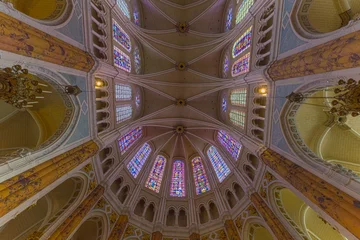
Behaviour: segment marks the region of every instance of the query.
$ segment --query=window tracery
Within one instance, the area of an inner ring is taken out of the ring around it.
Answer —
[[[225,112],[227,111],[227,101],[224,97],[222,100],[222,111]]]
[[[244,0],[240,6],[237,13],[236,20],[236,24],[240,23],[241,21],[246,15],[249,11],[250,7],[254,4],[254,0]]]
[[[246,113],[243,111],[235,110],[231,110],[230,113],[230,120],[233,124],[242,128],[246,127],[245,126]]]
[[[227,77],[229,69],[229,64],[230,64],[229,60],[229,56],[227,55],[226,55],[224,60],[223,67],[223,76],[226,77]]]
[[[251,44],[252,34],[252,26],[248,28],[243,35],[241,35],[239,39],[234,43],[233,48],[232,54],[233,58],[235,58],[245,51],[245,50],[249,48]]]
[[[130,86],[129,85],[121,84],[115,84],[115,95],[116,101],[125,100],[131,100],[132,96],[132,90]]]
[[[120,9],[125,16],[129,19],[130,19],[130,12],[127,4],[125,0],[117,0],[117,4]]]
[[[129,163],[128,162],[127,168],[132,176],[135,178],[137,177],[143,166],[150,154],[152,149],[148,143],[145,143],[135,155]]]
[[[233,77],[249,72],[250,54],[250,52],[240,58],[233,64],[232,69],[232,75]]]
[[[152,169],[147,180],[145,185],[148,189],[152,190],[157,193],[159,193],[161,185],[162,179],[166,164],[166,159],[164,156],[160,155],[158,155],[155,161]]]
[[[170,196],[177,197],[185,197],[185,165],[183,161],[179,160],[175,160],[173,164],[172,177],[170,193]]]
[[[198,195],[206,192],[210,190],[210,187],[208,179],[203,165],[202,160],[200,157],[196,157],[192,159],[192,163],[193,173],[196,189],[196,194]]]
[[[121,105],[116,107],[116,120],[117,124],[118,124],[131,118],[132,114],[132,106],[130,105]]]
[[[219,182],[221,182],[230,174],[230,170],[229,168],[219,153],[217,149],[213,146],[212,146],[207,150],[207,154],[213,167],[216,174],[218,178]]]
[[[138,127],[134,129],[133,129],[127,133],[118,140],[118,144],[120,149],[121,154],[124,154],[136,141],[142,137],[142,127]]]
[[[133,14],[134,19],[134,23],[138,26],[140,26],[140,15],[139,11],[135,10]]]
[[[131,41],[129,36],[120,26],[114,19],[113,21],[113,36],[114,40],[118,43],[129,52],[131,51]]]
[[[217,137],[220,143],[221,143],[234,159],[235,160],[237,160],[239,157],[242,147],[242,146],[239,142],[234,139],[228,134],[224,131],[220,130],[222,131],[218,131]]]
[[[131,64],[130,57],[124,53],[118,48],[115,45],[114,48],[114,65],[119,68],[127,72],[130,72],[131,70]]]
[[[134,60],[135,72],[138,74],[140,74],[141,70],[141,61],[140,52],[138,47],[136,47],[133,54],[134,54]]]

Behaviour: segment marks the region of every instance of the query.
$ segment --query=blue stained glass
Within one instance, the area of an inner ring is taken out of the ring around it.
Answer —
[[[136,9],[133,14],[134,18],[134,23],[138,26],[140,26],[140,15],[138,11]]]
[[[222,182],[230,173],[230,169],[222,158],[217,149],[213,146],[212,146],[208,149],[207,154],[219,180],[219,182]]]
[[[222,131],[222,130],[218,132],[217,137],[219,141],[231,155],[234,159],[235,160],[237,160],[239,157],[241,150],[242,147],[240,143],[234,139],[224,131]]]
[[[226,112],[227,108],[227,100],[224,98],[223,97],[222,104],[222,111]]]
[[[121,50],[114,46],[114,65],[119,68],[127,72],[130,72],[131,70],[131,62],[129,56],[122,52]]]
[[[140,52],[138,48],[136,47],[134,51],[134,60],[135,70],[137,74],[140,74],[141,68],[141,61]]]
[[[133,129],[127,133],[118,140],[118,144],[120,149],[121,154],[124,154],[137,140],[141,138],[142,134],[142,127],[138,127],[138,128]]]
[[[135,102],[137,106],[140,106],[141,100],[140,101],[140,97],[138,94],[135,99]]]
[[[184,162],[180,160],[175,160],[173,164],[172,178],[170,192],[170,196],[177,197],[185,197],[185,169]]]
[[[136,178],[141,170],[145,162],[149,156],[151,152],[151,148],[149,144],[147,143],[145,143],[135,155],[129,163],[128,162],[127,168],[133,177]]]
[[[196,194],[198,195],[202,193],[204,193],[210,190],[210,186],[209,183],[202,161],[200,157],[197,157],[193,159],[192,160],[193,174],[196,187]]]
[[[226,21],[225,27],[225,31],[226,31],[230,30],[232,24],[233,10],[231,7],[228,11]]]
[[[242,53],[247,49],[249,48],[251,44],[252,34],[252,27],[251,27],[246,30],[246,31],[234,44],[232,54],[233,58],[234,58],[238,56]]]
[[[229,67],[229,58],[227,55],[224,60],[223,71],[224,77],[226,77],[228,73]]]
[[[113,36],[116,42],[118,43],[128,51],[130,52],[131,48],[131,42],[130,38],[115,20],[113,20]]]
[[[150,189],[156,192],[157,193],[159,193],[161,185],[163,175],[166,163],[166,159],[164,156],[160,155],[158,155],[155,161],[152,169],[146,182],[145,186]]]

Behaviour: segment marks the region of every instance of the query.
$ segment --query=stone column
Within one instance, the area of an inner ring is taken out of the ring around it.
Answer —
[[[162,240],[163,236],[163,234],[159,231],[155,231],[157,232],[153,232],[152,235],[151,240]]]
[[[104,187],[100,185],[98,185],[74,211],[57,229],[48,239],[51,240],[60,240],[67,239],[74,231],[82,221],[103,195],[104,191]]]
[[[290,56],[276,61],[272,64],[268,70],[268,74],[274,81],[317,74],[359,67],[360,65],[360,48],[358,47],[360,44],[360,32],[356,31],[336,39]]]
[[[300,192],[307,198],[321,209],[355,236],[360,239],[360,201],[356,199],[322,179],[270,149],[268,149],[261,154],[262,161]]]
[[[196,233],[192,233],[189,237],[189,240],[200,240],[200,234]]]
[[[236,227],[233,221],[234,220],[228,219],[230,220],[226,220],[224,224],[225,230],[227,234],[227,238],[233,240],[241,240],[241,239],[238,232]]]
[[[0,12],[1,31],[0,42],[0,49],[6,51],[21,55],[28,57],[34,58],[51,63],[60,65],[82,71],[88,72],[91,70],[95,63],[92,57],[86,52],[74,46],[37,29],[10,16]]]
[[[122,236],[125,231],[126,227],[128,223],[128,216],[126,215],[120,215],[119,218],[110,235],[108,238],[108,240],[117,240],[121,239]]]
[[[66,174],[89,158],[95,155],[98,151],[98,147],[96,143],[92,141],[90,141],[66,152],[22,173],[11,178],[1,183],[0,184],[0,218],[28,199],[32,197],[64,175]]]
[[[257,192],[254,192],[250,197],[251,200],[255,207],[261,215],[267,224],[271,229],[275,236],[279,239],[295,240],[289,232],[285,228],[277,217]]]

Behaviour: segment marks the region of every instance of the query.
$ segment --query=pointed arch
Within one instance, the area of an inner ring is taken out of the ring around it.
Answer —
[[[129,19],[130,19],[130,11],[127,3],[126,0],[117,0],[116,3],[117,1],[117,5],[120,9],[123,14]]]
[[[125,71],[130,73],[131,71],[131,61],[129,56],[123,52],[118,48],[115,45],[114,48],[114,65],[119,68]]]
[[[207,154],[213,167],[216,174],[218,178],[219,182],[221,182],[230,174],[230,170],[229,168],[219,153],[217,149],[213,146],[212,146],[207,150]]]
[[[166,164],[166,160],[167,161],[165,157],[159,154],[155,160],[153,167],[149,175],[145,185],[148,189],[152,190],[157,193],[159,193],[162,181],[162,179]]]
[[[127,168],[133,177],[136,178],[141,170],[143,166],[150,154],[152,150],[149,144],[147,143],[145,143],[139,150],[127,165]]]
[[[193,173],[196,189],[196,194],[198,195],[206,192],[210,190],[210,186],[206,172],[202,162],[202,160],[200,157],[196,157],[192,159],[192,165]]]
[[[232,53],[232,57],[235,58],[237,57],[246,50],[250,47],[252,38],[252,26],[250,26],[240,37],[234,44],[233,46]]]
[[[170,196],[175,197],[185,197],[186,193],[185,186],[185,165],[183,161],[181,160],[175,160],[173,163],[172,177],[171,182]]]
[[[254,3],[254,0],[243,0],[243,1],[238,10],[236,17],[236,24],[239,24],[241,21],[246,15],[249,11],[249,10]]]
[[[248,53],[242,57],[235,61],[232,67],[232,76],[235,77],[245,73],[249,72],[250,66],[250,52]]]
[[[112,25],[113,31],[113,37],[115,41],[116,42],[122,46],[125,49],[129,52],[131,51],[131,40],[129,36],[113,18],[113,27]]]
[[[120,150],[121,154],[124,154],[136,141],[142,137],[142,132],[143,134],[142,127],[138,127],[136,128],[131,130],[120,138],[118,141],[118,143]]]

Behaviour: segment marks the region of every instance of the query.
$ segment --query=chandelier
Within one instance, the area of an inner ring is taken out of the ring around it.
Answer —
[[[334,99],[330,102],[331,106],[329,112],[342,117],[343,116],[352,115],[350,116],[356,117],[360,115],[360,80],[358,83],[353,79],[349,79],[348,81],[340,80],[338,82],[338,86],[334,90],[335,95],[331,97],[306,97],[301,93],[296,93],[292,92],[291,94],[286,97],[290,102],[303,103],[304,99],[315,98]]]
[[[33,107],[33,104],[39,103],[39,100],[44,98],[43,93],[53,93],[50,91],[45,91],[43,88],[49,87],[46,85],[41,83],[35,79],[34,75],[29,74],[28,70],[23,68],[19,65],[13,65],[15,66],[5,68],[0,70],[0,99],[13,106],[20,109]]]

